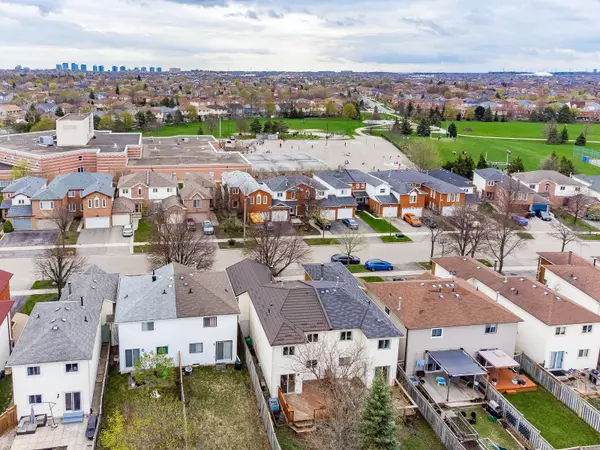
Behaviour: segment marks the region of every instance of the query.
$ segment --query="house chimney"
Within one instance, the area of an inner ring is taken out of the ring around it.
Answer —
[[[593,260],[593,267],[596,267],[597,258],[594,257]]]
[[[69,295],[72,295],[72,290],[71,281],[68,281],[68,287]]]
[[[81,307],[84,307],[84,303],[83,296],[81,296],[80,299],[80,303]]]
[[[572,251],[569,251],[568,260],[568,265],[571,265],[572,263]]]
[[[189,290],[189,294],[192,294],[192,289],[190,286]]]
[[[153,269],[152,274],[152,282],[155,282],[157,278],[155,274],[155,269]]]
[[[87,316],[84,316],[84,321],[87,322],[88,322]]]
[[[321,280],[325,279],[324,278],[324,263],[321,263],[320,268],[321,266]]]
[[[401,310],[402,302],[402,297],[400,297],[402,296],[398,297],[398,300],[397,311],[400,311]]]

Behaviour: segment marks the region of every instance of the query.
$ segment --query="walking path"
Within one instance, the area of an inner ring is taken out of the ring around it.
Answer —
[[[38,294],[53,294],[58,292],[59,291],[55,288],[52,288],[48,289],[43,289],[27,290],[15,291],[11,291],[11,296],[28,296]]]

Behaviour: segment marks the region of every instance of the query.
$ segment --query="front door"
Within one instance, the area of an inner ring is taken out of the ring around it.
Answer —
[[[65,411],[81,411],[81,392],[70,392],[65,394]]]
[[[232,360],[232,341],[217,341],[216,344],[216,361],[228,361]]]
[[[556,352],[551,352],[550,361],[550,369],[561,369],[563,364],[564,355],[564,351],[560,351]]]
[[[283,393],[286,394],[291,393],[295,393],[295,374],[286,374],[280,376],[280,387]]]

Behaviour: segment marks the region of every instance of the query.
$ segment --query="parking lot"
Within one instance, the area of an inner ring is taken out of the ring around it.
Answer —
[[[3,239],[0,240],[0,247],[13,247],[36,246],[40,246],[55,245],[59,232],[55,230],[33,230],[31,231],[16,231],[11,233],[5,234]]]

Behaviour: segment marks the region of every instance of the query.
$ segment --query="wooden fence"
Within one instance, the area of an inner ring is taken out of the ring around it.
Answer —
[[[252,381],[252,384],[262,420],[266,429],[268,439],[272,450],[281,450],[275,431],[273,422],[271,416],[270,409],[266,402],[261,388],[260,383],[253,359],[245,340],[242,340],[245,353],[245,360],[248,372]]]
[[[92,446],[95,449],[97,445],[98,437],[100,432],[101,424],[103,417],[103,402],[106,385],[109,370],[110,354],[111,356],[110,350],[111,348],[109,343],[108,348],[107,355],[104,367],[104,375],[100,392],[99,407],[96,426],[94,433]]]
[[[569,386],[565,384],[544,368],[538,364],[526,355],[522,353],[514,358],[520,364],[521,368],[539,384],[540,384],[555,396],[559,400],[565,404],[583,420],[598,432],[600,432],[600,411],[593,406]]]
[[[519,411],[496,390],[494,386],[489,383],[486,377],[478,376],[477,380],[481,385],[486,387],[486,399],[488,403],[493,400],[500,405],[502,411],[502,415],[508,425],[523,439],[530,445],[527,447],[539,450],[555,450],[542,436],[539,430],[532,425]]]
[[[16,407],[16,405],[14,405],[8,409],[0,415],[0,435],[2,435],[9,431],[17,425],[18,421]]]
[[[429,402],[417,389],[410,381],[405,373],[399,365],[397,372],[398,380],[407,392],[411,398],[416,404],[420,412],[430,425],[445,447],[450,450],[465,450],[465,448],[456,436]]]

